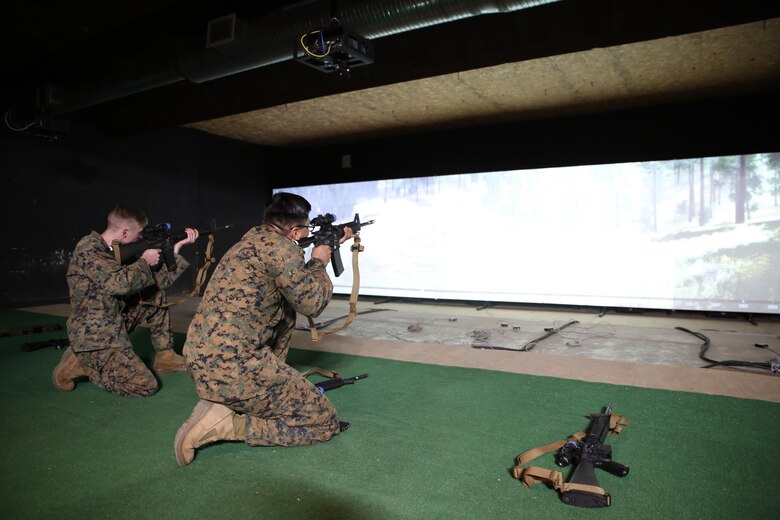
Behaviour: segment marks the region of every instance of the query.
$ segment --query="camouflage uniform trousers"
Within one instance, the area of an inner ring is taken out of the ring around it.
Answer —
[[[241,400],[227,399],[225,405],[237,413],[246,415],[246,432],[245,443],[251,446],[298,446],[327,441],[339,432],[339,423],[337,413],[330,400],[299,372],[275,356],[268,348],[264,348],[260,358],[244,364],[244,368],[241,378],[243,385],[243,395],[252,395]]]
[[[174,342],[170,319],[169,309],[140,304],[140,298],[137,296],[127,300],[123,313],[124,321],[124,330],[120,331],[120,342],[105,349],[73,353],[89,369],[89,379],[96,385],[111,393],[126,396],[145,397],[153,395],[159,388],[158,381],[153,373],[133,350],[128,334],[143,322],[150,328],[152,344],[156,352],[172,349]],[[156,289],[143,291],[142,296],[157,305],[162,305],[166,302],[164,292]]]

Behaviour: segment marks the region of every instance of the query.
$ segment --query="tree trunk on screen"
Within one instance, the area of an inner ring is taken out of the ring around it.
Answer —
[[[735,191],[735,202],[736,206],[735,223],[745,223],[746,188],[746,159],[744,155],[740,155],[739,164],[738,176]]]
[[[700,196],[699,219],[699,225],[702,226],[706,223],[707,219],[707,212],[705,202],[705,178],[704,159],[700,158],[699,162],[700,174]]]
[[[691,162],[688,166],[689,199],[689,205],[688,218],[689,222],[693,221],[696,213],[695,184],[694,180],[695,178],[694,171],[694,167]]]

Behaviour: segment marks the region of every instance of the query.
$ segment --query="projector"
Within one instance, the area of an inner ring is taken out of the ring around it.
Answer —
[[[326,29],[317,29],[301,36],[299,43],[295,47],[295,60],[327,73],[336,72],[340,75],[348,76],[351,69],[356,67],[373,63],[373,46],[369,40],[353,32],[342,26],[336,24]]]

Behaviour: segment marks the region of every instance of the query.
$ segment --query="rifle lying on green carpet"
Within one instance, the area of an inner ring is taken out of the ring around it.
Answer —
[[[21,335],[34,334],[51,331],[58,331],[63,329],[62,325],[58,323],[49,323],[40,325],[15,328],[6,328],[0,329],[0,338]]]
[[[42,349],[44,348],[53,347],[59,350],[69,347],[69,340],[66,338],[56,338],[53,339],[35,342],[26,342],[21,344],[21,350],[25,352],[30,352]]]
[[[600,486],[596,477],[595,468],[599,468],[622,478],[628,474],[630,468],[612,460],[611,446],[603,444],[608,434],[618,434],[630,421],[626,418],[612,412],[612,406],[608,405],[603,413],[590,414],[591,423],[586,433],[579,432],[562,441],[525,451],[518,456],[516,465],[513,469],[513,476],[521,480],[527,488],[538,482],[548,482],[561,492],[561,500],[568,504],[581,507],[602,507],[611,505],[611,497]],[[555,450],[559,450],[555,457],[557,466],[564,467],[574,464],[568,482],[564,482],[563,475],[559,472],[531,466],[522,467],[538,456]]]
[[[318,374],[329,379],[315,383],[313,384],[323,393],[326,391],[336,389],[348,384],[354,384],[356,380],[364,379],[368,377],[367,373],[348,378],[343,378],[336,372],[316,367],[312,367],[301,375],[305,378],[312,374]]]
[[[348,384],[354,384],[355,381],[368,377],[368,374],[362,374],[360,375],[344,379],[340,377],[335,377],[322,381],[315,383],[315,386],[322,392],[335,389]]]

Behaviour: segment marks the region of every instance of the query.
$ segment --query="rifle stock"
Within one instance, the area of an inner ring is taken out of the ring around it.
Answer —
[[[556,458],[557,464],[562,467],[570,464],[574,465],[569,477],[568,484],[578,486],[587,486],[591,488],[567,489],[561,492],[561,500],[567,504],[582,507],[605,507],[611,504],[611,496],[602,490],[595,473],[595,468],[599,468],[619,477],[625,477],[630,468],[612,460],[611,446],[604,444],[607,436],[611,431],[612,406],[608,405],[603,413],[597,413],[590,416],[591,422],[584,438],[580,441],[568,441],[560,450]]]
[[[561,492],[561,500],[567,504],[582,507],[605,507],[610,505],[611,501],[609,494],[603,494],[582,490],[569,490]],[[569,483],[574,484],[600,487],[599,483],[596,476],[594,463],[589,461],[581,460],[573,469],[569,478]]]

